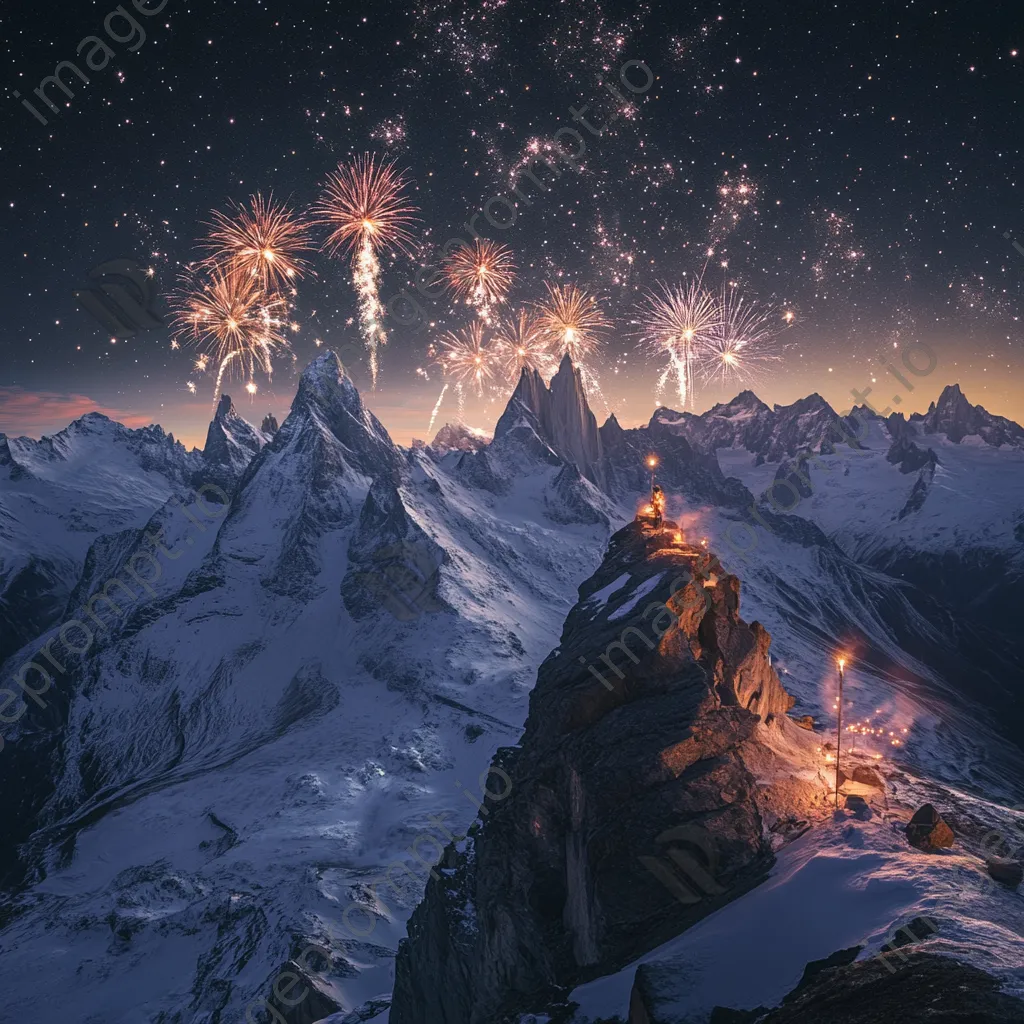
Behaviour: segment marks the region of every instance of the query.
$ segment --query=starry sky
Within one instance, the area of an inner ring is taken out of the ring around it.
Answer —
[[[202,444],[215,395],[216,373],[194,366],[201,350],[174,336],[171,322],[185,269],[200,258],[212,211],[270,192],[302,217],[316,203],[329,173],[364,152],[396,163],[415,213],[410,253],[380,253],[379,293],[387,336],[373,390],[349,260],[318,251],[287,297],[288,349],[275,354],[272,372],[222,382],[243,416],[285,415],[302,368],[322,350],[333,348],[397,442],[425,436],[443,386],[449,384],[432,428],[456,419],[490,430],[512,388],[501,373],[460,396],[436,355],[440,338],[478,322],[478,311],[414,282],[420,267],[437,265],[446,240],[477,234],[511,248],[517,275],[493,322],[544,301],[547,285],[575,285],[592,295],[608,323],[587,363],[599,422],[612,410],[625,426],[646,421],[656,405],[681,406],[663,354],[641,345],[646,293],[699,280],[711,292],[738,296],[764,317],[743,378],[693,380],[688,399],[697,412],[750,386],[767,402],[787,403],[816,390],[842,412],[854,404],[851,388],[879,407],[921,412],[952,381],[992,412],[1024,420],[1022,141],[1024,137],[1024,24],[1018,3],[705,3],[621,4],[603,0],[512,0],[340,3],[335,0],[138,0],[116,9],[113,0],[62,0],[59,8],[5,4],[0,16],[5,75],[0,130],[0,222],[4,244],[0,333],[0,431],[40,437],[94,407],[134,427],[156,421],[188,444]],[[75,299],[93,267],[128,259],[148,273],[161,326],[115,338]],[[480,214],[491,198],[508,195],[525,161],[560,144],[581,155],[542,191],[490,207],[497,227]],[[60,61],[74,62],[90,82],[63,71],[72,99],[50,84],[54,111],[33,93]],[[909,392],[882,365],[907,355],[916,367],[935,365]]]

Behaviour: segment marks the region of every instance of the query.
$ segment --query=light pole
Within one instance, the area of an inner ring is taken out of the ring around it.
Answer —
[[[839,768],[841,744],[843,699],[844,669],[845,659],[841,656],[838,660],[839,691],[838,704],[838,723],[836,753],[836,789],[835,806],[838,810],[839,794]]]
[[[655,472],[658,461],[657,457],[653,455],[649,455],[646,461],[651,473],[651,492],[653,497],[655,478]]]

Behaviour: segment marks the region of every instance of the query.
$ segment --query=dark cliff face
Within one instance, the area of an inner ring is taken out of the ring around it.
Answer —
[[[580,982],[617,970],[762,880],[774,857],[766,836],[779,808],[769,812],[750,767],[764,751],[759,729],[789,727],[784,714],[792,704],[769,662],[769,634],[739,618],[739,580],[722,572],[713,556],[682,541],[673,523],[654,533],[633,523],[617,533],[598,572],[580,588],[580,600],[566,621],[560,645],[542,664],[520,746],[499,751],[491,767],[481,818],[462,853],[449,847],[445,864],[410,921],[408,938],[399,949],[392,1024],[494,1024],[543,1006]]]

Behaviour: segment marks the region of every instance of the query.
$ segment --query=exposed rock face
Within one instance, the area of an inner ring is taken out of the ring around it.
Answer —
[[[423,614],[445,610],[446,606],[439,596],[440,570],[446,554],[409,515],[393,482],[384,477],[372,485],[360,514],[359,525],[349,544],[349,567],[342,584],[342,598],[352,618],[360,619],[383,609],[400,621],[415,619]]]
[[[906,834],[910,844],[920,849],[927,850],[951,847],[954,843],[954,834],[933,805],[925,803],[912,817],[906,828]]]
[[[1020,447],[1024,445],[1024,428],[1006,418],[988,413],[982,406],[973,406],[962,392],[958,384],[945,387],[937,402],[931,404],[927,414],[911,416],[912,421],[920,422],[923,430],[930,434],[945,434],[950,441],[959,444],[967,435],[979,435],[988,444],[997,447],[1004,443]]]
[[[892,414],[885,422],[893,441],[886,457],[888,462],[899,465],[901,472],[905,474],[918,471],[930,464],[932,471],[939,460],[932,448],[923,449],[912,440],[917,436],[915,428],[905,420],[901,414]]]
[[[536,370],[523,370],[517,388],[495,428],[495,440],[514,431],[531,431],[562,458],[575,463],[582,475],[600,487],[604,487],[603,450],[596,420],[587,403],[581,373],[574,367],[570,358],[565,355],[548,388]]]
[[[488,799],[463,853],[449,846],[443,868],[410,921],[408,939],[399,947],[392,1024],[494,1024],[533,1009],[579,982],[616,970],[761,881],[773,860],[756,778],[748,764],[765,751],[758,730],[789,727],[779,718],[792,704],[768,660],[768,633],[738,618],[739,580],[722,572],[714,558],[677,540],[675,523],[653,534],[633,523],[615,534],[601,568],[580,589],[580,600],[566,621],[560,645],[541,665],[522,742],[497,753],[487,780]]]
[[[903,507],[899,511],[897,518],[901,519],[920,510],[923,506],[930,492],[938,462],[933,452],[930,448],[927,453],[930,457],[924,463],[919,471],[918,476]]]
[[[609,491],[618,495],[631,491],[646,494],[650,487],[649,473],[645,466],[647,456],[655,451],[658,458],[658,480],[672,490],[685,493],[691,501],[705,501],[736,508],[747,507],[753,502],[753,496],[737,479],[724,477],[715,455],[696,450],[688,439],[656,416],[647,427],[623,429],[613,416],[600,428]]]
[[[487,446],[490,440],[487,436],[462,424],[445,423],[443,427],[438,431],[431,443],[431,447],[442,451],[451,450],[476,451]]]
[[[875,958],[821,970],[811,982],[790,994],[781,1007],[764,1015],[757,1013],[733,1017],[734,1021],[757,1019],[758,1024],[807,1024],[826,1020],[831,1024],[949,1024],[1016,1024],[1024,1019],[1024,1002],[999,992],[1000,981],[978,969],[946,957],[915,951],[902,959],[892,959],[893,971],[888,969]],[[653,1024],[651,1017],[640,1008],[630,1014],[629,1024]],[[730,1018],[722,1016],[712,1019],[725,1021]]]
[[[267,442],[268,436],[237,414],[229,395],[223,394],[221,398],[215,415],[209,426],[203,453],[205,464],[206,482],[212,481],[228,487],[233,486],[255,456]]]
[[[263,420],[260,428],[261,432],[270,437],[277,433],[279,426],[277,419],[272,413],[268,413]]]

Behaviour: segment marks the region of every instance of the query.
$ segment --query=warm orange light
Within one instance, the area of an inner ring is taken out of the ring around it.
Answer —
[[[648,467],[653,468],[657,465],[658,459],[654,456],[648,456],[647,463]]]
[[[838,666],[841,671],[845,667],[845,657],[839,657],[838,660]]]

